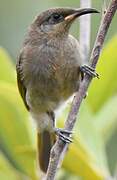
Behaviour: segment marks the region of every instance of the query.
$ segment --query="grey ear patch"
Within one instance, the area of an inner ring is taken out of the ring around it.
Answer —
[[[44,23],[45,24],[41,24],[40,29],[42,32],[47,33],[52,30],[53,27],[51,25]]]

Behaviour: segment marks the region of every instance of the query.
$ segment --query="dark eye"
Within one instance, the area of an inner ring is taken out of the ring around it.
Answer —
[[[59,14],[56,13],[52,15],[54,20],[59,20],[63,18],[63,16]]]
[[[51,15],[49,19],[49,23],[54,24],[61,22],[64,18],[61,14],[55,13]]]

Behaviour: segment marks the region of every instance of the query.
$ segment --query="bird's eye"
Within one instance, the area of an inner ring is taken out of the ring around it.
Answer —
[[[61,14],[55,13],[53,14],[52,14],[49,20],[50,23],[53,24],[61,22],[64,18]]]
[[[63,16],[59,14],[55,13],[57,14],[53,14],[53,19],[55,20],[59,20],[63,18]]]

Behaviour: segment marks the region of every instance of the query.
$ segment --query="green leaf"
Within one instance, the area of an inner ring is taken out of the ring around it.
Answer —
[[[117,126],[117,96],[113,96],[113,97],[109,99],[107,103],[105,103],[105,105],[100,109],[101,110],[97,112],[95,117],[94,119],[94,123],[97,130],[98,130],[99,134],[101,134],[105,142],[107,142],[107,141],[109,138],[113,133]]]
[[[10,166],[6,159],[4,159],[4,158],[0,153],[0,178],[6,180],[14,180],[19,179],[17,174],[15,174],[15,170]]]
[[[16,82],[15,81],[15,74],[14,71],[15,73],[13,65],[11,62],[12,62],[9,56],[6,51],[2,48],[0,48],[0,80],[5,81],[12,83]]]
[[[99,60],[99,63],[97,67],[97,71],[100,75],[100,79],[98,81],[97,79],[93,80],[93,81],[90,87],[89,94],[87,99],[93,111],[98,111],[108,99],[110,97],[117,91],[117,36],[114,36],[106,46],[103,51],[101,56]]]
[[[23,174],[22,174],[17,171],[15,170],[17,169],[14,169],[3,155],[4,154],[0,153],[0,179],[5,180],[19,180],[23,179],[24,175],[23,177]]]
[[[81,143],[82,142],[77,142],[77,146],[75,143],[72,145],[70,145],[69,150],[66,155],[63,163],[63,167],[68,171],[74,174],[75,175],[80,176],[84,179],[88,180],[92,179],[99,180],[103,180],[107,175],[108,174],[103,172],[105,171],[101,171],[101,170],[95,163],[95,162],[91,156],[87,152]],[[80,146],[82,146],[82,149],[80,149]]]
[[[30,137],[29,128],[33,127],[29,126],[27,113],[26,113],[25,109],[18,92],[15,86],[9,83],[5,83],[1,81],[0,84],[0,148],[5,155],[11,163],[15,169],[16,168],[19,171],[34,179],[35,179],[35,167],[34,156],[28,156],[28,152],[24,157],[21,152],[23,148],[23,151],[32,151],[34,148],[32,141]]]

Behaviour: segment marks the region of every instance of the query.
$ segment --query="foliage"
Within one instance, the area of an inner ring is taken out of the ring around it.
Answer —
[[[108,44],[104,49],[100,59],[97,70],[101,75],[99,80],[94,80],[91,86],[89,91],[89,95],[82,105],[80,112],[80,119],[77,121],[74,132],[74,143],[71,144],[68,151],[63,164],[63,169],[66,171],[61,171],[62,175],[69,179],[68,172],[73,175],[82,177],[87,180],[95,179],[96,180],[100,180],[110,176],[110,172],[107,159],[108,159],[105,149],[108,140],[114,131],[116,127],[117,121],[117,114],[116,110],[117,104],[117,96],[116,94],[117,86],[116,82],[117,78],[117,74],[116,70],[117,64],[117,55],[116,51],[117,47],[117,36],[115,36]],[[25,179],[25,177],[29,177],[32,179],[37,179],[36,170],[36,160],[35,162],[36,154],[36,147],[35,143],[36,135],[35,130],[29,118],[22,101],[19,95],[16,85],[16,77],[15,68],[5,50],[1,48],[0,51],[0,60],[1,64],[0,69],[0,151],[1,149],[0,158],[0,178],[5,180],[10,179],[14,180],[21,179]],[[63,126],[63,119],[66,119],[70,107],[70,103],[67,103],[61,110],[57,117],[59,126]]]

